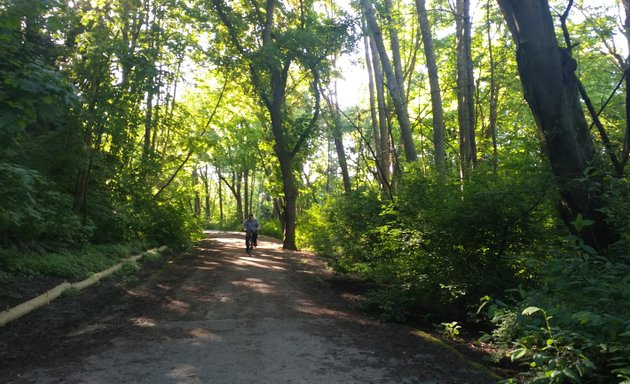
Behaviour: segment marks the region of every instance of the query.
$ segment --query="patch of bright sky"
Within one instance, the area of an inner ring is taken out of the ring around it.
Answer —
[[[358,42],[355,52],[340,57],[337,62],[337,66],[341,73],[341,77],[337,81],[337,93],[339,104],[342,108],[347,108],[366,104],[368,95],[368,79],[367,70],[365,64],[365,54],[362,41]],[[588,0],[587,2],[589,7],[607,7],[607,11],[619,18],[622,13],[618,1],[604,0]],[[482,1],[471,0],[471,15],[474,21],[485,17],[484,7],[478,4]],[[627,43],[623,34],[620,32],[616,34],[614,42],[617,49],[619,49],[624,57],[627,55]],[[580,23],[585,21],[585,15],[574,5],[570,16],[575,23]],[[350,13],[355,13],[349,5],[349,0],[340,0],[336,4]],[[562,8],[552,8],[552,12],[559,12],[565,10]],[[430,8],[431,1],[429,0],[426,5]],[[449,33],[449,31],[443,31],[440,33]],[[566,0],[562,4],[566,7]]]

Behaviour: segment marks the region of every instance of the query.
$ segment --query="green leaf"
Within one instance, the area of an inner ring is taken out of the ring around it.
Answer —
[[[575,220],[570,222],[571,225],[578,231],[580,231],[585,227],[592,225],[595,221],[588,219],[584,219],[580,212],[578,214]]]
[[[581,379],[579,375],[571,368],[564,368],[562,372],[569,378],[575,382],[577,383],[581,383]]]
[[[511,361],[515,361],[520,359],[521,358],[527,353],[527,349],[525,348],[518,348],[511,352],[510,357]]]

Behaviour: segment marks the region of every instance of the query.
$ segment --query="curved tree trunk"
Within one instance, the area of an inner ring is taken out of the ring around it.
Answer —
[[[367,21],[368,29],[375,42],[383,71],[387,80],[387,87],[394,104],[396,115],[399,123],[404,149],[406,160],[412,162],[417,161],[417,154],[413,140],[408,110],[407,109],[407,102],[404,90],[404,84],[399,84],[393,67],[384,44],[382,32],[376,20],[375,12],[372,4],[370,0],[361,0],[361,4]]]
[[[375,140],[375,148],[379,171],[378,173],[382,191],[389,190],[389,186],[391,182],[391,144],[387,118],[387,112],[385,102],[384,85],[383,76],[380,63],[378,59],[378,53],[372,37],[366,36],[365,41],[366,64],[368,69],[370,98],[370,105],[373,133]]]
[[[497,0],[500,6],[517,47],[517,62],[525,99],[528,103],[541,133],[544,147],[561,189],[562,201],[560,209],[563,218],[571,230],[575,229],[569,224],[579,216],[595,221],[593,225],[585,227],[580,233],[586,243],[601,251],[617,239],[617,235],[606,225],[604,214],[600,211],[602,204],[597,192],[592,189],[596,184],[584,180],[585,173],[594,160],[594,149],[591,136],[580,103],[575,71],[577,64],[569,55],[565,49],[558,47],[552,18],[547,0],[522,1],[518,0]]]

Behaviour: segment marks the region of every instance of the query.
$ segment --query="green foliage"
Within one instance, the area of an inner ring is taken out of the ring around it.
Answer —
[[[283,235],[281,223],[277,220],[271,220],[259,221],[261,224],[261,231],[260,233],[266,236],[272,237],[276,239],[282,239]]]
[[[626,382],[630,368],[630,256],[617,256],[615,260],[595,254],[591,247],[583,247],[577,239],[571,238],[569,251],[553,259],[544,267],[541,278],[542,285],[535,289],[519,290],[522,299],[516,308],[505,306],[499,311],[496,306],[490,306],[490,318],[500,327],[495,330],[494,337],[503,337],[503,342],[514,340],[514,347],[510,353],[511,359],[527,362],[532,371],[528,382],[542,383],[589,382]],[[510,330],[511,334],[504,334],[504,330]]]
[[[145,244],[137,242],[131,242],[123,245],[119,244],[114,244],[95,246],[87,246],[80,250],[49,253],[42,253],[13,249],[0,249],[0,271],[9,276],[39,276],[44,275],[55,276],[71,280],[79,280],[106,269],[117,263],[123,258],[140,253]]]
[[[42,1],[25,0],[8,2],[6,7],[0,9],[0,50],[3,54],[3,58],[0,62],[0,122],[0,155],[10,153],[19,136],[24,134],[27,129],[33,129],[34,124],[43,125],[59,122],[77,102],[77,96],[69,82],[55,70],[51,60],[55,54],[54,45],[47,34],[56,31],[61,25],[53,23],[56,1]]]
[[[70,287],[66,289],[61,293],[60,297],[76,297],[79,295],[80,291],[80,290],[74,287]]]
[[[136,262],[132,261],[127,261],[123,263],[121,267],[117,272],[120,275],[130,275],[134,273],[139,271],[141,269],[140,265]]]
[[[329,200],[323,208],[313,208],[308,211],[309,218],[301,224],[308,240],[318,252],[327,256],[335,269],[342,272],[359,273],[378,283],[383,288],[367,296],[365,305],[382,310],[387,318],[399,320],[419,308],[436,316],[464,316],[484,294],[503,295],[505,290],[530,278],[530,267],[542,248],[541,240],[552,222],[541,220],[549,211],[546,195],[549,188],[536,169],[528,169],[521,163],[518,171],[522,178],[506,174],[478,173],[462,185],[458,183],[444,184],[417,171],[410,170],[400,184],[395,204],[381,200],[378,191],[365,189]]]
[[[91,235],[93,227],[82,225],[80,220],[72,211],[72,200],[69,196],[56,190],[54,185],[49,182],[37,172],[20,166],[0,162],[0,241],[6,245],[18,243],[25,245],[36,243],[50,247],[76,247],[85,244]]]
[[[605,197],[605,206],[602,211],[606,214],[607,220],[613,228],[617,229],[620,236],[620,241],[612,246],[610,251],[613,258],[616,252],[623,254],[630,248],[630,179],[626,177],[621,178],[607,177],[603,181],[606,192]]]
[[[138,202],[135,208],[139,223],[139,229],[144,239],[151,244],[162,245],[166,245],[174,249],[180,249],[190,245],[191,240],[199,239],[202,235],[202,223],[196,218],[192,212],[176,201],[163,200],[158,202],[150,201],[146,201]]]
[[[439,332],[445,337],[449,338],[450,339],[458,339],[460,336],[461,325],[456,321],[452,321],[454,322],[450,322],[440,323],[440,324],[438,328]]]
[[[378,261],[372,253],[371,244],[375,243],[375,234],[371,232],[373,228],[378,227],[384,220],[380,217],[382,206],[378,192],[372,189],[365,188],[354,192],[350,195],[337,197],[328,201],[322,211],[318,212],[320,208],[315,207],[309,212],[312,219],[304,221],[302,230],[307,241],[313,246],[315,250],[329,257],[331,262],[336,269],[346,272],[366,271]]]

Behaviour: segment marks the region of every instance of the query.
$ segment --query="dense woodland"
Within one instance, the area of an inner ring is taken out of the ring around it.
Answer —
[[[245,214],[252,211],[263,225],[263,234],[282,238],[286,249],[311,249],[324,256],[334,270],[368,279],[373,287],[363,304],[388,320],[433,322],[446,336],[455,337],[462,331],[483,332],[482,341],[497,347],[496,362],[506,359],[523,364],[513,382],[560,383],[630,383],[630,77],[630,1],[508,0],[354,0],[0,0],[0,282],[19,276],[54,274],[68,278],[95,271],[114,250],[160,244],[184,248],[200,237],[202,228],[240,229]]]

